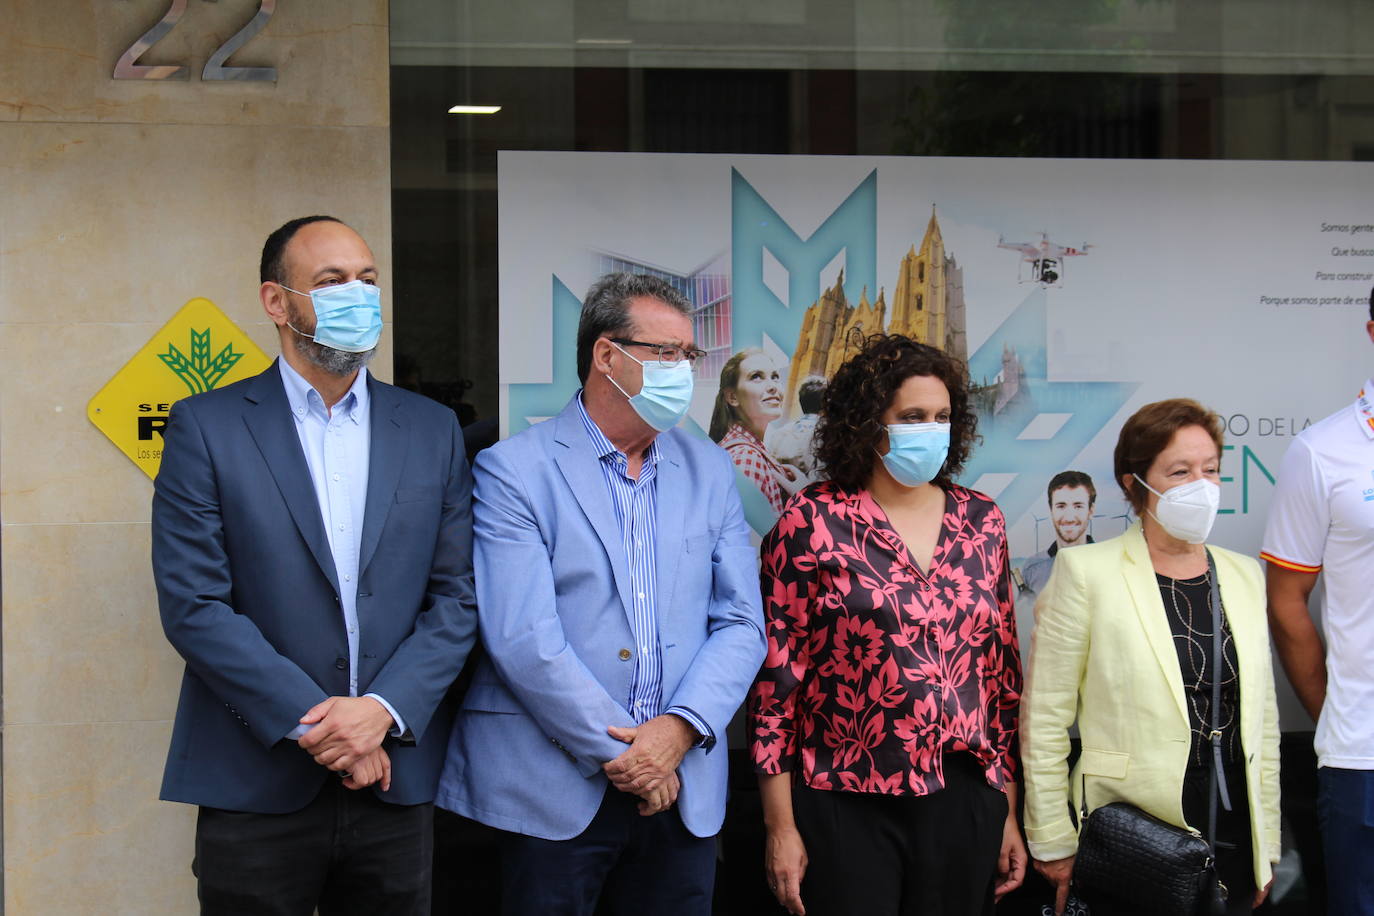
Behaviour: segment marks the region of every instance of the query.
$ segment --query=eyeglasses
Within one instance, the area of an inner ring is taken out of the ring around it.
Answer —
[[[634,346],[652,349],[655,353],[660,364],[670,367],[684,359],[693,365],[700,359],[706,356],[706,352],[699,349],[687,349],[677,346],[652,343],[623,338],[609,338],[613,343],[623,346]]]

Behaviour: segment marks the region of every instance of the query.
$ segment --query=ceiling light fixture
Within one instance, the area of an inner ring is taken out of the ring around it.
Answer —
[[[497,113],[502,110],[502,106],[496,105],[455,105],[447,111],[451,114],[473,114],[488,115]]]

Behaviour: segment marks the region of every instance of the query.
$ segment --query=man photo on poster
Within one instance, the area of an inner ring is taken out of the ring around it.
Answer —
[[[1066,470],[1054,475],[1047,487],[1049,516],[1054,532],[1054,539],[1046,549],[1028,558],[1021,568],[1022,588],[1037,595],[1048,581],[1057,553],[1063,549],[1094,541],[1089,532],[1096,496],[1096,491],[1092,478],[1082,471]]]

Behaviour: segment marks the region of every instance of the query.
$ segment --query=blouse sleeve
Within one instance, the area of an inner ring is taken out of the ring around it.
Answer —
[[[996,677],[996,690],[989,716],[990,737],[998,752],[1004,780],[1011,781],[1015,779],[1019,760],[1019,725],[1023,680],[1015,613],[1015,591],[1011,576],[1010,559],[1003,521],[999,539],[1000,564],[997,575],[995,596],[998,610],[996,638],[1000,648],[1000,669]]]
[[[809,631],[811,603],[816,593],[816,560],[805,539],[813,524],[824,524],[824,518],[814,518],[809,504],[803,497],[792,500],[761,546],[761,585],[768,652],[747,700],[750,753],[757,773],[774,774],[791,771],[799,748],[796,716],[797,690],[811,667]]]

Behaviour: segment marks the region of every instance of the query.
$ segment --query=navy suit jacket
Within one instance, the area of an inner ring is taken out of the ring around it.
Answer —
[[[152,559],[164,632],[186,663],[161,798],[238,811],[278,813],[301,809],[332,775],[286,736],[308,709],[328,696],[348,696],[348,650],[334,561],[277,364],[261,375],[175,403],[168,420],[152,509]],[[476,636],[471,559],[471,477],[456,416],[445,406],[370,378],[370,460],[357,587],[359,628],[358,693],[376,692],[395,708],[409,729],[403,739],[384,739],[393,767],[392,789],[378,796],[405,805],[432,801],[453,715],[444,698]]]
[[[485,657],[477,668],[453,734],[437,801],[440,806],[505,830],[558,841],[578,835],[594,817],[609,784],[600,767],[627,749],[605,729],[635,724],[627,709],[637,650],[627,611],[633,604],[628,567],[613,504],[594,447],[573,401],[557,416],[487,449],[476,459],[476,567]],[[680,704],[701,716],[715,734],[715,746],[689,749],[678,770],[682,786],[675,808],[689,832],[704,838],[719,831],[725,812],[728,768],[726,728],[763,661],[765,651],[757,559],[742,512],[730,456],[714,444],[674,429],[657,436],[656,608],[664,709]]]

